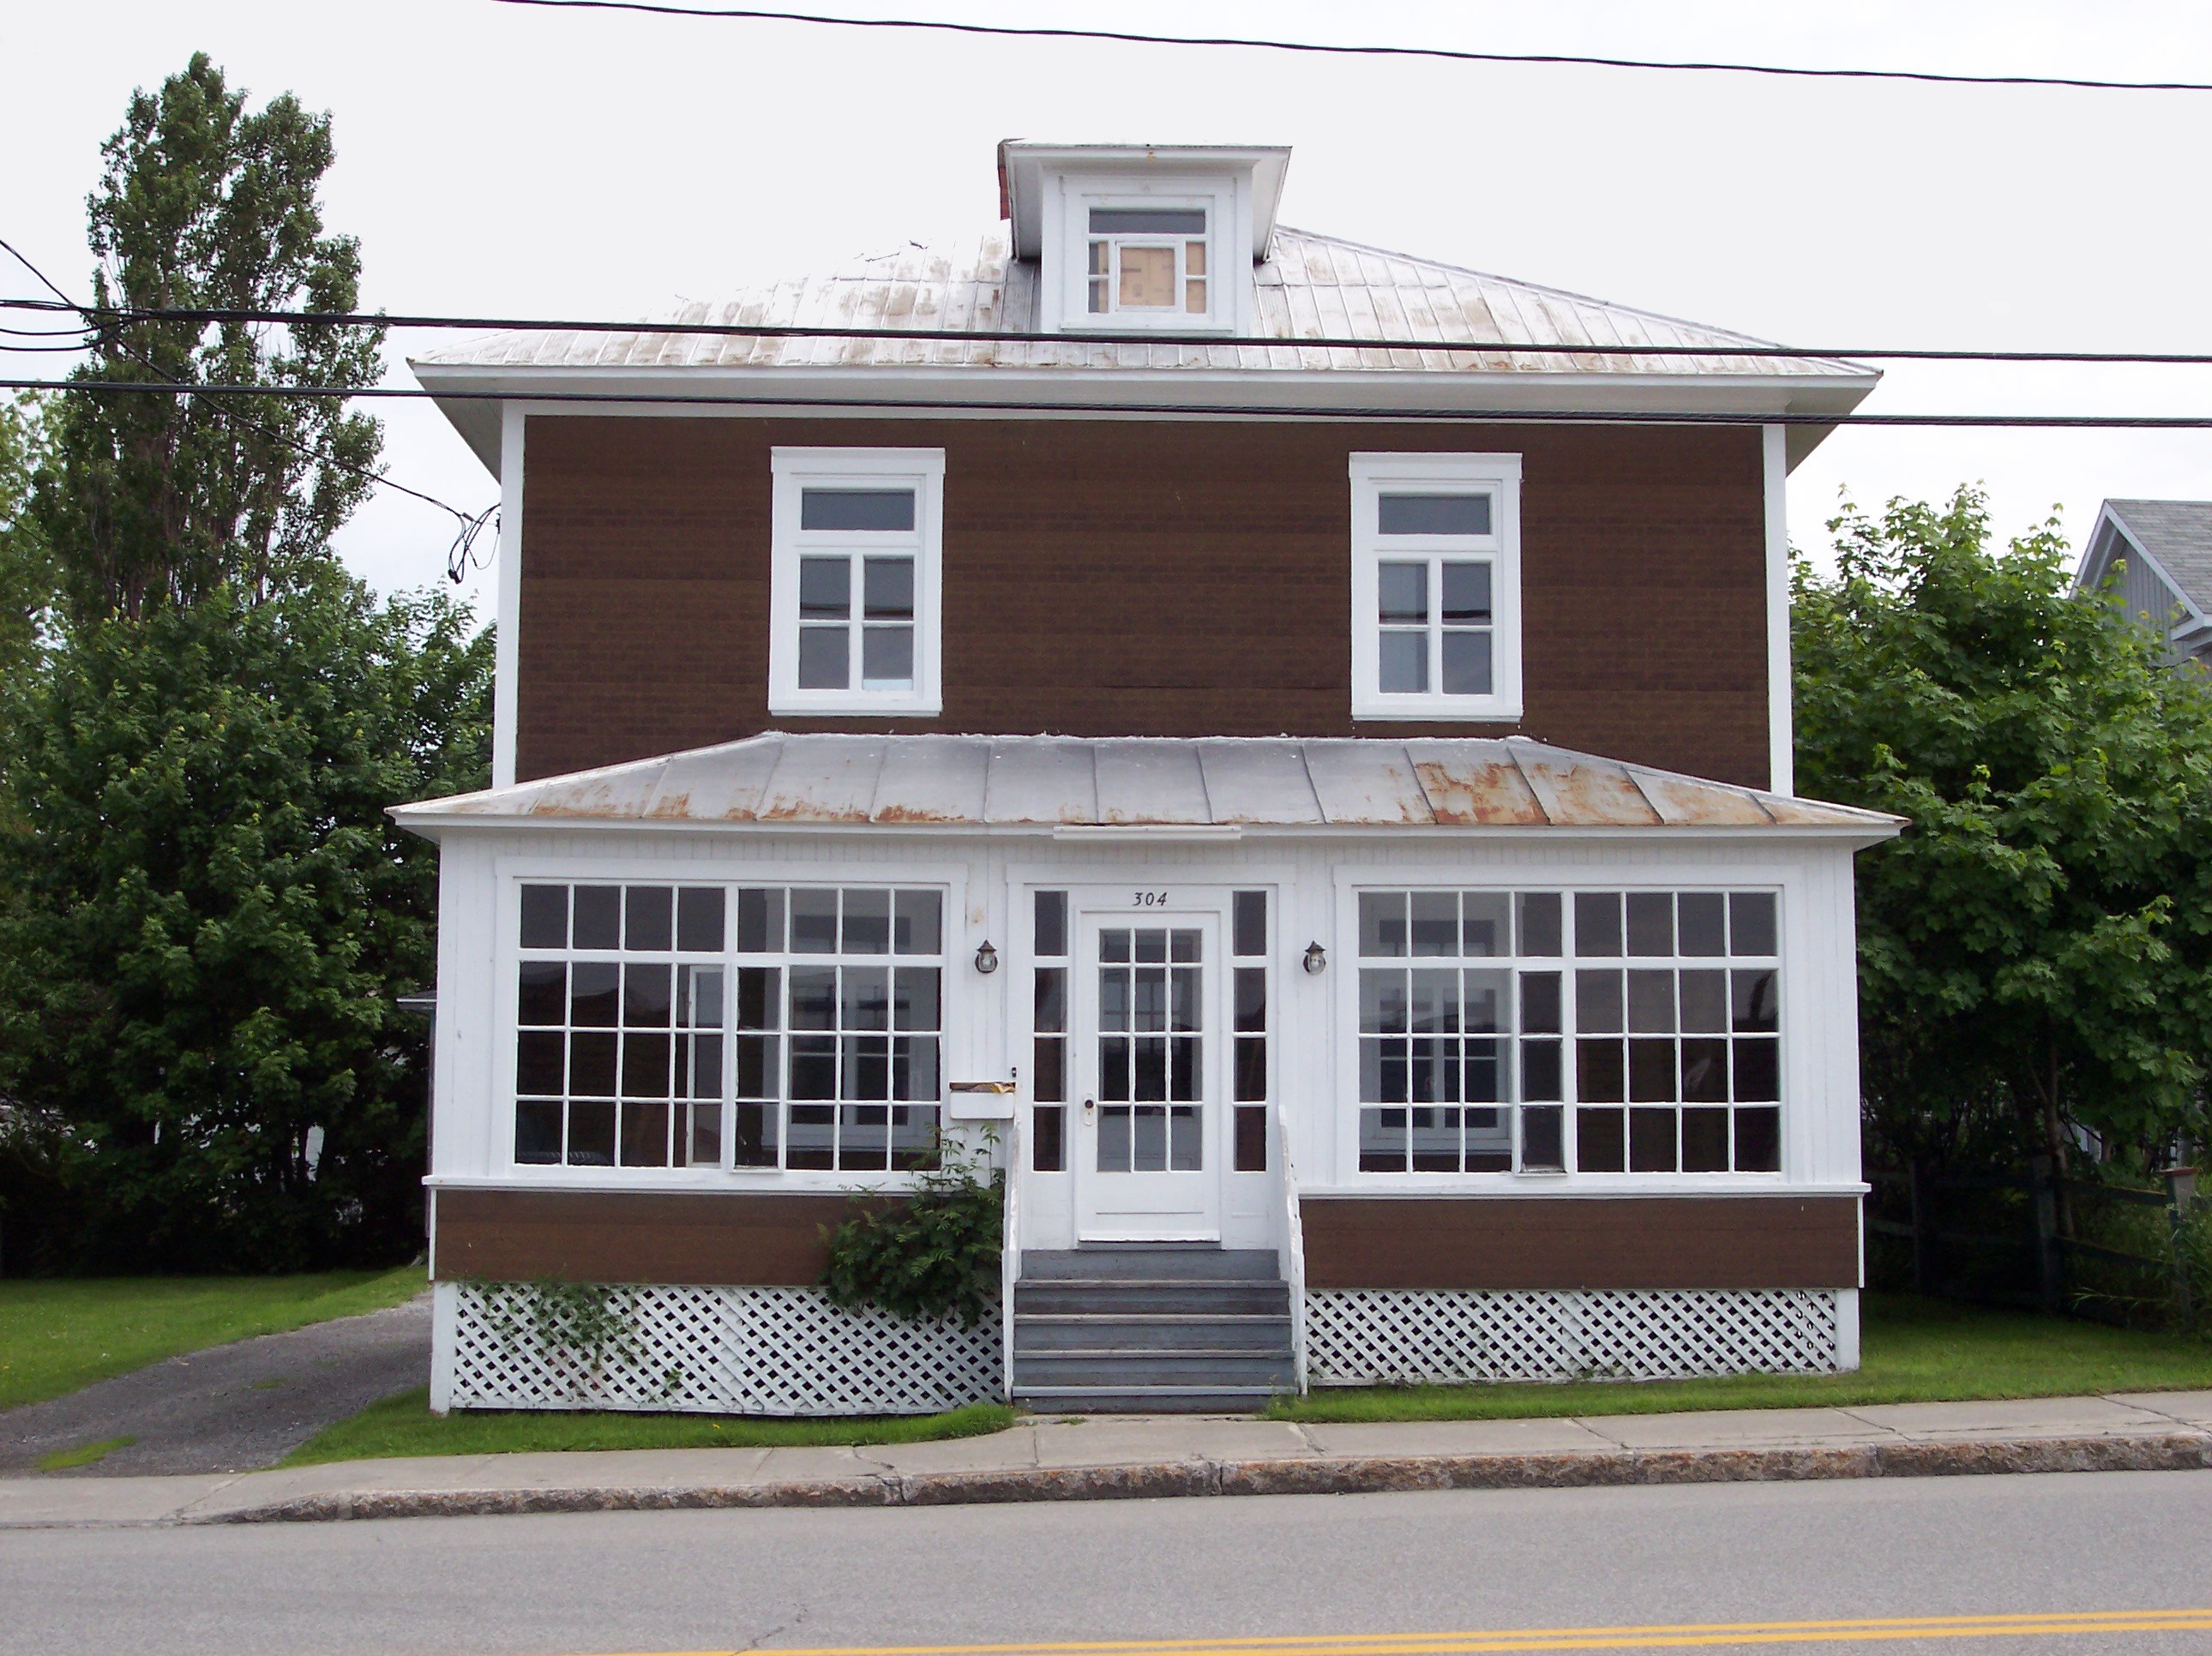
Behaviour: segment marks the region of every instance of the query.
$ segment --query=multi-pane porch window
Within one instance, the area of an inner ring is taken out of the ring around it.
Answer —
[[[1103,316],[1125,312],[1177,312],[1203,318],[1208,312],[1207,210],[1203,208],[1090,208],[1088,214],[1088,261],[1085,279],[1088,312]]]
[[[1032,949],[1035,957],[1032,1011],[1031,1165],[1034,1171],[1058,1173],[1066,1168],[1066,1122],[1068,1046],[1068,894],[1063,889],[1034,893]]]
[[[1358,896],[1359,1168],[1369,1173],[1580,1172],[1583,1173],[1773,1172],[1780,1168],[1779,960],[1774,892],[1364,891]]]
[[[942,901],[938,891],[791,887],[742,889],[737,893],[734,1166],[803,1169],[895,1170],[933,1167],[937,1162],[942,1017]]]
[[[521,888],[517,1000],[515,1161],[520,1164],[664,1168],[672,1166],[720,1164],[726,974],[723,964],[726,904],[722,889],[653,884],[531,884]]]
[[[1235,892],[1231,913],[1233,1034],[1233,1166],[1236,1172],[1266,1172],[1268,1167],[1270,975],[1268,965],[1268,896],[1263,889]]]

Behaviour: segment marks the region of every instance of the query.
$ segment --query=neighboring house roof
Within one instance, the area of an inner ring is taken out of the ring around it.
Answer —
[[[2111,500],[2104,502],[2104,511],[2142,553],[2147,553],[2162,575],[2199,613],[2212,613],[2212,501],[2130,500]]]
[[[726,744],[394,809],[401,825],[429,833],[452,826],[624,825],[795,828],[915,827],[1051,830],[1305,828],[1696,829],[1811,832],[1875,841],[1896,833],[1903,819],[1862,810],[1777,796],[1513,738],[1434,740],[798,735],[772,732]]]
[[[1018,394],[1010,385],[983,393],[976,370],[1051,374],[1057,396],[1077,395],[1072,371],[1105,371],[1116,389],[1082,392],[1085,402],[1132,396],[1131,379],[1164,379],[1167,397],[1197,399],[1199,381],[1232,376],[1244,401],[1263,393],[1289,404],[1313,402],[1308,375],[1389,388],[1364,392],[1398,402],[1415,382],[1431,386],[1433,406],[1544,405],[1567,409],[1593,406],[1593,380],[1612,388],[1607,407],[1681,408],[1683,387],[1705,384],[1702,405],[1718,412],[1847,412],[1875,386],[1877,371],[1846,361],[1741,355],[1763,340],[1628,306],[1288,227],[1277,228],[1269,259],[1255,268],[1258,335],[1202,340],[1151,337],[1101,343],[1060,338],[958,341],[707,336],[669,333],[647,323],[624,333],[503,332],[410,360],[419,379],[433,392],[512,384],[517,396],[562,378],[606,390],[665,386],[665,370],[743,372],[750,381],[834,373],[849,382],[872,370],[897,369],[902,384],[931,371],[960,383],[963,400]],[[1004,221],[977,240],[947,247],[910,246],[860,259],[850,267],[708,302],[682,303],[664,321],[784,327],[1027,332],[1037,328],[1037,263],[1014,258]],[[445,410],[496,470],[496,413],[456,399]],[[1446,342],[1589,346],[1559,355],[1423,349]],[[1322,348],[1299,342],[1327,337],[1385,340],[1390,349]],[[1708,347],[1690,356],[1652,356],[1638,346]],[[1795,429],[1792,455],[1808,451],[1823,428]],[[1280,382],[1273,392],[1255,393],[1254,382]],[[1328,397],[1363,395],[1341,384]]]
[[[2106,500],[2085,547],[2075,579],[2076,591],[2098,591],[2112,577],[2116,561],[2125,565],[2118,597],[2130,615],[2166,635],[2177,661],[2212,657],[2212,501]]]

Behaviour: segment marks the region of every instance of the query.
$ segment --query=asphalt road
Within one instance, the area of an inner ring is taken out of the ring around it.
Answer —
[[[0,1412],[0,1474],[27,1471],[49,1453],[127,1436],[135,1440],[89,1466],[47,1476],[99,1477],[240,1471],[269,1466],[316,1433],[386,1397],[427,1382],[429,1368],[432,1299],[425,1293],[400,1306],[183,1354],[52,1399]]]
[[[863,1510],[623,1513],[155,1530],[16,1532],[0,1535],[0,1652],[188,1653],[605,1653],[1399,1633],[2212,1607],[2212,1471]],[[2195,1629],[1762,1646],[1836,1651],[2203,1653],[2212,1648],[2212,1617]]]

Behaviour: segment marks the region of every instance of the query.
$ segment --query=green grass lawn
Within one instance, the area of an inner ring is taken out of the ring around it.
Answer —
[[[269,1277],[172,1277],[0,1280],[0,1410],[59,1395],[180,1353],[398,1304],[427,1288],[423,1269],[417,1265],[382,1272],[348,1271]]]
[[[2212,1341],[2180,1336],[2119,1330],[2075,1319],[1987,1310],[1900,1295],[1863,1295],[1862,1368],[1857,1373],[1823,1376],[1748,1376],[1696,1380],[1328,1389],[1279,1404],[1268,1412],[1278,1419],[1340,1422],[1503,1418],[2043,1397],[2111,1392],[2212,1387]]]
[[[1012,1425],[1017,1411],[999,1404],[977,1404],[933,1416],[815,1419],[761,1419],[684,1414],[532,1411],[456,1411],[441,1418],[428,1411],[427,1387],[384,1400],[318,1435],[284,1459],[284,1466],[390,1457],[556,1451],[882,1444],[982,1435]]]

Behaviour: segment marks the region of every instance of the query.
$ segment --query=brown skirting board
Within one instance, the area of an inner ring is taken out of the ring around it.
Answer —
[[[433,1257],[438,1278],[707,1285],[811,1285],[821,1281],[826,1258],[823,1232],[848,1216],[848,1200],[840,1194],[517,1191],[447,1188],[436,1192]]]
[[[1307,1284],[1310,1289],[1829,1289],[1856,1287],[1860,1277],[1857,1198],[1854,1196],[1407,1198],[1308,1198],[1302,1202]]]

